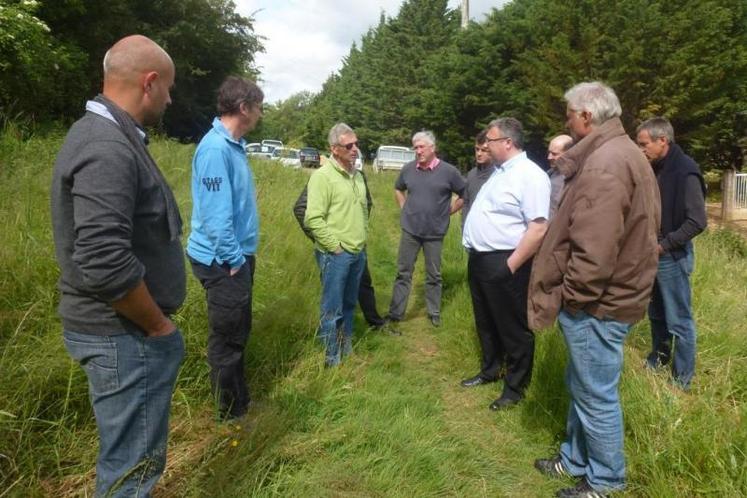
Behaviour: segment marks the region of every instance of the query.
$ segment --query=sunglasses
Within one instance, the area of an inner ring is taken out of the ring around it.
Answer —
[[[349,151],[353,149],[353,147],[358,147],[358,141],[357,141],[346,144],[337,144],[337,146],[343,147],[347,150]]]

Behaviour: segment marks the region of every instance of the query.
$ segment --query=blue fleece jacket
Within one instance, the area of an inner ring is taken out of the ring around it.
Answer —
[[[232,268],[240,267],[245,261],[245,255],[256,255],[259,235],[259,219],[253,175],[246,156],[244,139],[234,140],[219,119],[215,117],[211,129],[199,143],[194,156],[192,166],[192,195],[193,205],[190,234],[187,246],[187,254],[196,261],[209,266],[214,261],[221,265],[226,263]]]

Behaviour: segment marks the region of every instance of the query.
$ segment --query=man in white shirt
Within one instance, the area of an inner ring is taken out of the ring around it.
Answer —
[[[463,243],[469,254],[468,275],[476,325],[482,349],[481,371],[475,377],[462,381],[463,386],[470,387],[495,381],[504,376],[500,370],[501,352],[505,355],[506,368],[502,395],[490,405],[490,409],[497,410],[513,406],[521,400],[531,379],[534,351],[534,336],[527,323],[527,294],[532,258],[539,247],[546,230],[546,222],[549,216],[550,182],[546,173],[536,164],[529,159],[523,149],[523,130],[520,122],[513,118],[499,118],[490,123],[486,141],[497,169],[479,192],[467,217],[463,235]]]

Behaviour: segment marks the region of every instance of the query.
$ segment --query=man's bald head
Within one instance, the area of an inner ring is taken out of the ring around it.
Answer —
[[[142,35],[133,35],[121,39],[107,51],[103,61],[105,82],[114,80],[125,81],[135,81],[141,74],[153,71],[160,72],[173,67],[173,62],[165,50],[152,40]]]
[[[142,35],[132,35],[122,39],[109,49],[104,58],[104,80],[103,91],[104,95],[122,108],[138,122],[145,125],[157,123],[168,105],[171,103],[170,91],[174,84],[175,68],[170,56],[154,41]]]
[[[553,138],[548,145],[548,160],[551,166],[554,166],[555,161],[566,151],[572,147],[574,142],[572,137],[568,135],[562,134]]]

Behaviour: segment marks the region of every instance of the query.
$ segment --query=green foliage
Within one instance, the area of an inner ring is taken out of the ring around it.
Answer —
[[[614,87],[622,103],[624,125],[631,132],[640,121],[659,114],[672,120],[679,141],[705,168],[733,166],[740,163],[737,144],[745,130],[740,130],[739,117],[747,114],[747,4],[730,0],[697,1],[601,0],[513,0],[485,20],[457,33],[454,13],[444,3],[413,0],[404,4],[397,18],[382,20],[353,46],[339,74],[332,75],[307,110],[308,137],[322,137],[324,128],[339,117],[348,118],[370,150],[382,143],[408,143],[411,133],[424,127],[436,130],[441,155],[465,167],[472,162],[471,140],[494,116],[513,115],[524,123],[530,155],[543,161],[547,139],[563,130],[565,117],[564,91],[579,81],[600,79]]]
[[[47,119],[67,110],[69,93],[76,94],[76,89],[85,78],[81,67],[84,56],[80,51],[55,39],[48,25],[36,15],[41,3],[35,0],[22,0],[16,1],[0,0],[0,120],[32,121],[38,119]]]
[[[410,306],[399,338],[368,331],[356,312],[354,353],[339,369],[326,369],[314,333],[318,318],[319,281],[310,246],[290,213],[292,204],[308,178],[308,171],[284,169],[272,162],[252,161],[258,188],[261,232],[254,296],[254,324],[247,351],[247,368],[254,406],[240,425],[216,423],[210,398],[205,338],[207,323],[204,290],[190,274],[186,303],[175,318],[185,336],[186,352],[173,400],[168,466],[156,495],[165,497],[310,496],[412,497],[429,496],[548,496],[567,483],[547,479],[532,469],[532,459],[553,454],[563,436],[568,400],[563,380],[565,346],[558,330],[538,332],[533,379],[526,401],[510,412],[495,414],[487,409],[502,385],[464,390],[457,382],[479,369],[479,355],[466,276],[466,262],[456,217],[444,242],[442,328],[432,329],[424,311],[422,257],[417,265]],[[64,352],[57,313],[56,267],[49,218],[49,187],[53,162],[63,134],[20,140],[13,129],[0,133],[0,362],[0,488],[6,496],[91,496],[97,439],[83,371]],[[744,241],[731,231],[708,231],[696,238],[696,267],[693,276],[693,310],[698,329],[698,366],[690,394],[672,388],[667,370],[652,372],[642,367],[650,345],[650,330],[645,320],[635,327],[625,345],[625,365],[620,389],[624,414],[629,485],[622,497],[747,496],[747,343],[743,337],[747,314],[747,253]],[[396,270],[399,213],[390,193],[397,173],[368,174],[374,200],[368,248],[369,263],[381,310],[385,309]],[[155,137],[150,149],[174,190],[185,221],[190,221],[190,161],[195,147]]]
[[[226,76],[234,74],[255,77],[254,54],[263,48],[253,30],[253,20],[237,14],[232,0],[123,0],[112,2],[93,0],[62,0],[48,1],[24,0],[5,8],[31,12],[38,9],[38,19],[26,14],[8,26],[18,32],[20,19],[24,28],[16,37],[18,47],[7,53],[19,60],[8,57],[14,71],[5,72],[3,62],[6,52],[4,45],[0,59],[0,105],[6,100],[13,104],[14,113],[34,113],[46,118],[77,119],[82,113],[84,101],[101,91],[103,55],[114,42],[127,35],[141,33],[155,40],[169,52],[176,66],[176,87],[172,94],[173,102],[164,117],[164,128],[168,135],[184,139],[198,139],[208,127],[215,112],[215,92]],[[8,38],[2,35],[7,25],[3,21],[0,25],[0,44]]]

